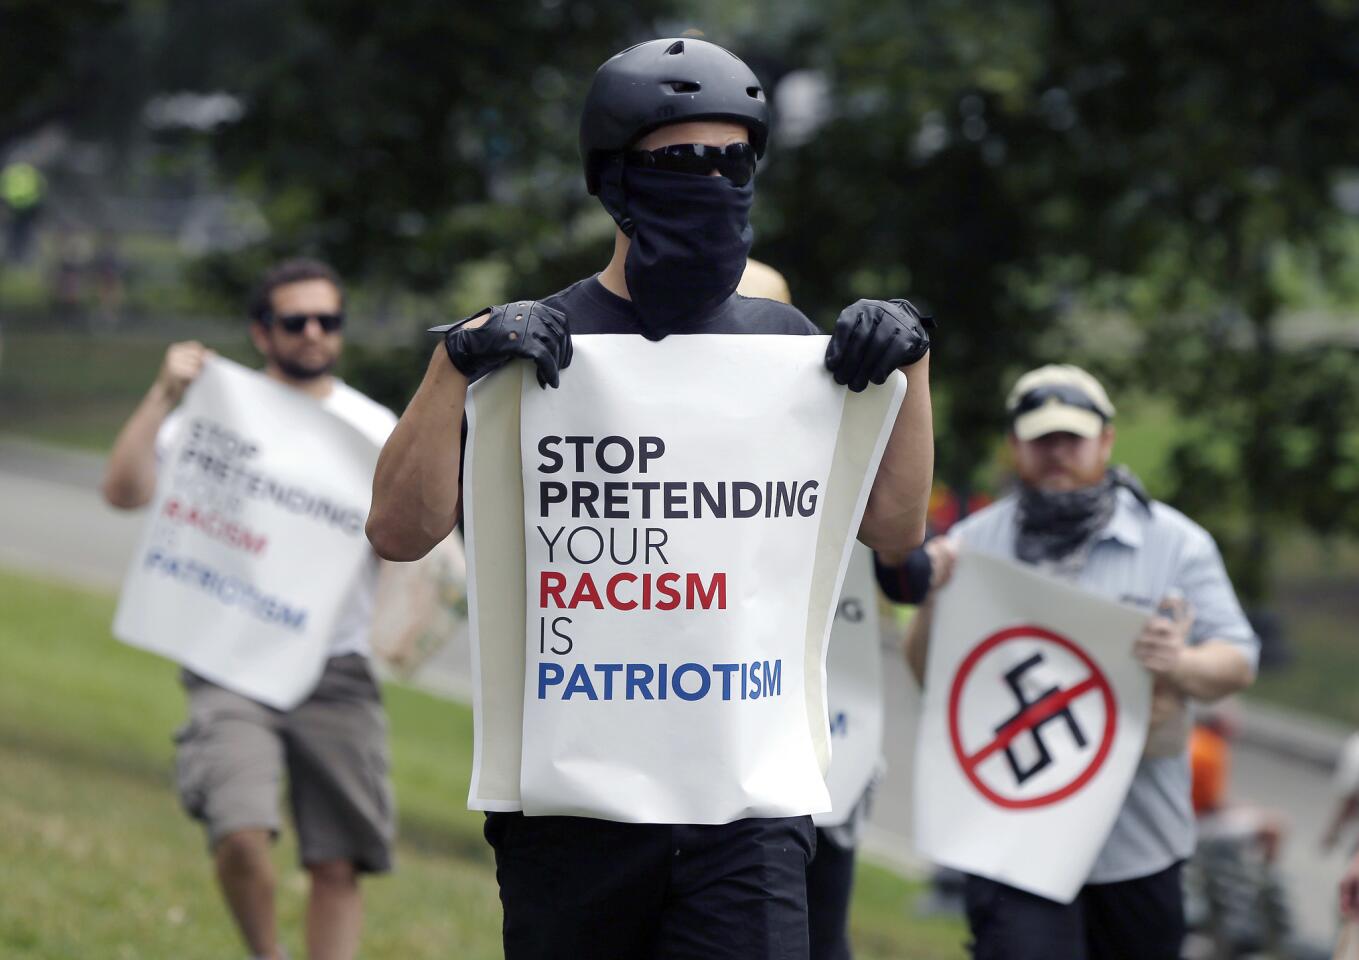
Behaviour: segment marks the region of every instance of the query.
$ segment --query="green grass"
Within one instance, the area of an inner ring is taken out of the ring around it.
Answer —
[[[154,380],[170,340],[163,334],[88,332],[66,329],[6,329],[0,359],[0,432],[15,432],[38,440],[95,450],[108,450],[121,426]],[[209,345],[232,358],[252,364],[254,355],[242,330],[232,332],[223,327],[224,334],[208,341]]]
[[[243,952],[213,885],[201,833],[179,810],[173,789],[171,732],[183,719],[175,666],[114,642],[107,633],[114,603],[107,597],[0,572],[0,826],[0,955],[8,960],[173,958],[187,960],[240,956]],[[365,884],[368,908],[363,956],[374,958],[498,958],[500,911],[489,849],[480,837],[481,816],[465,810],[471,747],[471,721],[468,709],[397,685],[384,688],[392,729],[393,774],[402,818],[397,872]],[[962,928],[955,922],[913,918],[918,887],[867,863],[858,872],[852,922],[859,958],[961,959]],[[298,957],[305,887],[288,830],[275,855],[280,871],[279,911],[285,942]]]
[[[1277,704],[1340,721],[1351,727],[1359,727],[1359,695],[1354,680],[1359,676],[1359,647],[1355,634],[1358,622],[1354,616],[1327,615],[1323,613],[1297,617],[1290,622],[1289,637],[1296,660],[1294,665],[1261,674],[1249,692],[1250,698]]]
[[[1275,567],[1280,571],[1268,608],[1280,618],[1292,662],[1263,672],[1248,693],[1248,697],[1338,721],[1353,727],[1359,725],[1359,698],[1354,681],[1359,675],[1359,639],[1355,633],[1359,622],[1359,539],[1341,539],[1325,542],[1298,532],[1278,539]]]
[[[119,429],[143,397],[159,370],[169,342],[195,337],[226,356],[255,369],[261,365],[260,357],[247,338],[244,321],[238,326],[197,323],[185,325],[174,332],[81,332],[69,329],[34,329],[31,325],[5,329],[0,364],[0,433],[19,434],[35,440],[101,452],[110,449]],[[375,348],[351,343],[340,364],[340,373],[378,400],[399,411],[405,407],[411,382],[417,382],[427,360],[427,348]]]

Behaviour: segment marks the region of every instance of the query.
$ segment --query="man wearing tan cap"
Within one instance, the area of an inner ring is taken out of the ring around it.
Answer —
[[[1147,749],[1114,825],[1079,896],[1070,904],[1058,903],[982,877],[967,877],[965,900],[976,960],[1178,960],[1184,931],[1179,865],[1192,852],[1195,839],[1187,742],[1186,701],[1213,701],[1247,687],[1254,677],[1259,644],[1238,603],[1213,540],[1206,531],[1173,508],[1149,498],[1127,468],[1111,466],[1115,409],[1102,386],[1091,374],[1071,365],[1048,365],[1021,376],[1008,396],[1009,444],[1019,482],[1015,492],[956,524],[943,543],[949,556],[933,587],[946,581],[958,548],[1022,561],[1086,591],[1144,608],[1149,617],[1130,651],[1153,676],[1154,704]],[[934,600],[923,603],[907,637],[906,658],[918,681],[924,678]]]

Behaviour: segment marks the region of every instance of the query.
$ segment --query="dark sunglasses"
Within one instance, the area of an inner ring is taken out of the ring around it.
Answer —
[[[288,333],[294,335],[302,333],[305,329],[309,320],[314,319],[318,322],[324,332],[333,333],[340,330],[344,322],[344,315],[340,313],[326,313],[324,314],[290,314],[274,318],[274,323]]]
[[[1042,407],[1054,398],[1064,405],[1094,412],[1107,422],[1108,416],[1092,399],[1077,387],[1066,385],[1049,385],[1035,388],[1024,394],[1010,412],[1012,419]]]
[[[723,147],[700,144],[676,144],[649,150],[632,150],[625,153],[623,159],[625,165],[701,176],[710,175],[714,170],[737,186],[743,186],[750,182],[755,172],[756,158],[754,149],[749,143],[733,143]]]

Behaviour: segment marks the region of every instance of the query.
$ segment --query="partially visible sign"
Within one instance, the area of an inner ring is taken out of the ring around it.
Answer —
[[[845,823],[873,781],[882,762],[883,715],[881,642],[877,587],[874,576],[872,551],[856,544],[838,603],[827,654],[826,664],[832,760],[827,780],[832,802],[832,811],[814,816],[817,826],[835,826]]]
[[[1011,562],[976,553],[965,553],[937,602],[931,636],[915,783],[916,839],[921,852],[934,861],[1068,903],[1080,890],[1118,815],[1142,754],[1150,710],[1150,677],[1132,656],[1132,645],[1147,616],[1143,612],[1079,590]]]
[[[466,614],[466,563],[461,540],[456,531],[416,562],[382,564],[374,604],[370,638],[373,654],[402,679],[418,679],[422,670],[441,651],[455,662],[465,663],[467,643]],[[462,677],[466,671],[465,665],[457,676]]]
[[[273,707],[287,710],[305,698],[319,678],[341,607],[373,558],[364,531],[379,445],[308,396],[224,359],[213,358],[187,392],[179,412],[184,425],[165,456],[146,526],[124,584],[112,631],[122,641],[168,657],[216,683]]]

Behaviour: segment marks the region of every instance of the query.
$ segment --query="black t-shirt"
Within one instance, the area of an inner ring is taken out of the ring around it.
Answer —
[[[607,290],[595,275],[577,282],[542,301],[565,314],[571,334],[641,334],[641,327],[633,304]],[[694,334],[745,334],[814,335],[822,333],[809,319],[793,306],[772,300],[746,297],[734,294],[686,332]],[[569,369],[561,375],[569,376]]]

